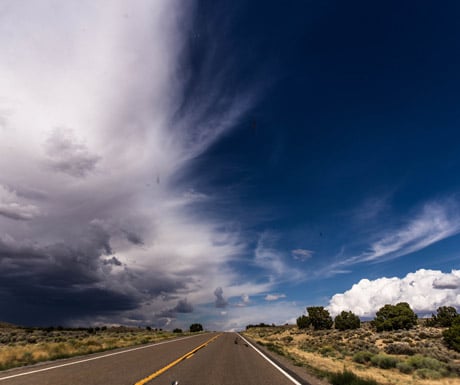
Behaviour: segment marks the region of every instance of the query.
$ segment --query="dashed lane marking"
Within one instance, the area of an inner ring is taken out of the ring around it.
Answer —
[[[210,343],[217,339],[222,334],[218,334],[199,346],[195,348],[191,351],[180,357],[174,361],[162,368],[141,380],[135,383],[134,385],[144,385],[168,370],[182,361],[186,359],[191,357],[193,355],[199,350],[205,347]]]

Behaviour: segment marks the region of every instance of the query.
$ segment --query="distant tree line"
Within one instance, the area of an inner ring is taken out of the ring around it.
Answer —
[[[333,320],[328,310],[321,306],[307,307],[307,315],[302,315],[297,318],[297,325],[299,329],[313,328],[315,330],[327,330],[333,327],[341,331],[360,328],[361,324],[360,318],[351,311],[343,311]],[[402,302],[395,305],[387,304],[378,310],[374,319],[371,324],[377,332],[399,330],[404,329],[408,330],[414,327],[418,324],[418,318],[408,303]],[[444,342],[450,348],[460,352],[460,316],[455,308],[451,306],[442,306],[437,309],[437,314],[432,314],[431,318],[425,321],[425,325],[429,327],[440,327],[447,328],[443,333]],[[252,327],[261,327],[248,325]]]
[[[250,324],[246,326],[246,330],[253,328],[269,327],[276,326],[272,324],[273,325],[266,324],[262,322],[263,323],[255,324]]]

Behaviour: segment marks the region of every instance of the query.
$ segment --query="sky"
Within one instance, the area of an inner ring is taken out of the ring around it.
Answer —
[[[126,325],[184,329],[197,321],[210,330],[238,330],[252,323],[291,323],[310,306],[324,306],[334,315],[349,309],[363,318],[370,318],[386,303],[408,302],[420,316],[429,315],[442,305],[460,307],[460,140],[458,103],[460,99],[460,5],[457,1],[435,2],[303,1],[281,2],[144,0],[124,1],[54,0],[20,1],[0,0],[0,320],[21,325]]]

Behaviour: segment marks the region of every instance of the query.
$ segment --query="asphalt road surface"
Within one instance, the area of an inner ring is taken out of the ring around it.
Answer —
[[[178,339],[157,344],[115,351],[32,366],[26,368],[9,370],[0,374],[0,385],[127,385],[162,384],[169,385],[176,381],[181,385],[284,385],[301,384],[264,357],[248,343],[235,333],[207,333],[195,336]]]

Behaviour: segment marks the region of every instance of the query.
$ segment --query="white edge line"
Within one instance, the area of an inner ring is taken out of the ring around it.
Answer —
[[[191,338],[199,336],[198,335],[194,336],[189,336],[177,339],[170,340],[151,344],[126,350],[120,351],[99,356],[85,359],[71,362],[54,366],[49,367],[12,375],[0,378],[0,381],[18,377],[37,373],[51,370],[64,367],[104,358],[117,355],[148,348],[160,345],[174,342]],[[15,369],[20,369],[19,367]]]
[[[264,354],[247,340],[240,334],[238,333],[239,336],[250,346],[260,355],[272,365],[286,377],[292,382],[297,385],[303,385],[295,379],[283,369],[274,362]]]

